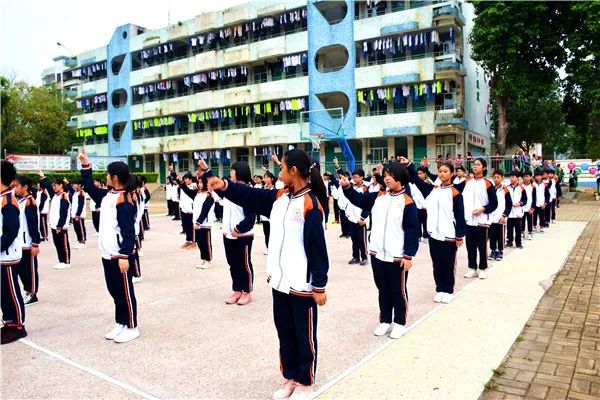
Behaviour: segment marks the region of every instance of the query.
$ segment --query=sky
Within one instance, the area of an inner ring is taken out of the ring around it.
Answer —
[[[32,85],[41,85],[41,71],[54,65],[53,58],[60,55],[71,55],[68,51],[55,43],[60,42],[75,54],[88,50],[107,45],[116,27],[127,23],[131,23],[151,29],[161,28],[179,21],[184,21],[204,12],[219,10],[250,2],[250,0],[198,0],[194,1],[178,0],[89,0],[85,1],[63,0],[1,0],[0,25],[0,75],[25,81]]]

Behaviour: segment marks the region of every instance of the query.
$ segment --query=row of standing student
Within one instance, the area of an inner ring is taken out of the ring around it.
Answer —
[[[81,188],[82,183],[87,185],[88,190],[95,192],[108,193],[108,189],[99,189],[100,183],[91,181],[91,175],[82,173],[83,181],[74,182],[72,192],[67,182],[58,180],[51,184],[42,175],[41,184],[43,189],[38,193],[31,193],[32,182],[27,177],[17,177],[14,184],[20,208],[20,224],[2,224],[3,238],[6,242],[13,237],[9,227],[20,229],[12,248],[18,248],[17,242],[21,240],[23,245],[18,266],[14,269],[22,278],[26,295],[24,300],[21,295],[20,290],[11,273],[3,275],[11,289],[3,292],[2,308],[3,312],[3,319],[6,323],[2,333],[2,343],[8,343],[26,335],[24,327],[24,305],[37,302],[37,292],[39,285],[37,266],[38,246],[47,231],[44,220],[48,217],[59,259],[58,269],[70,268],[70,247],[68,239],[68,218],[72,217],[79,244],[85,244],[85,196]],[[139,335],[137,329],[135,297],[132,287],[123,289],[113,270],[105,266],[105,275],[109,291],[115,302],[117,323],[114,329],[105,336],[118,342],[125,342],[133,339]],[[101,222],[110,219],[101,217],[110,213],[111,207],[109,202],[108,212],[100,213],[102,197],[93,197],[94,210],[99,218],[93,222],[99,233],[99,247],[103,254],[104,259],[111,246],[104,246],[108,240],[107,230],[120,231],[119,224],[129,224],[128,220],[118,221],[116,225]],[[137,225],[141,228],[145,206],[143,192],[144,182],[140,182],[140,189],[128,192],[135,214],[132,226],[134,230],[134,245],[137,238]],[[112,179],[113,184],[118,183],[117,172],[124,176],[129,169],[122,163],[109,166],[108,178]],[[131,279],[139,275],[139,258],[135,249],[127,259],[131,259]],[[5,202],[10,216],[13,192],[7,184],[6,200],[3,196],[3,211]],[[13,166],[3,161],[3,182],[8,182]],[[15,260],[2,260],[3,265],[13,265]],[[35,197],[40,198],[41,213]],[[110,166],[114,170],[111,176]],[[3,268],[3,273],[10,270]],[[119,266],[122,272],[124,266]],[[134,178],[128,174],[130,180]]]

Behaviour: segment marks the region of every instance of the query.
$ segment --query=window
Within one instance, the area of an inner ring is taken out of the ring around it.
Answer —
[[[183,173],[184,174],[188,172],[189,168],[189,153],[187,152],[180,152],[179,154],[178,152],[178,157],[177,168],[179,173]]]
[[[249,149],[247,148],[237,148],[236,151],[236,161],[242,161],[248,163],[249,157]]]
[[[375,164],[381,162],[383,159],[388,157],[388,146],[387,139],[370,139],[370,143],[369,160],[371,164]],[[365,172],[370,172],[369,170]]]
[[[144,155],[145,168],[145,172],[155,172],[155,156],[153,155],[146,155],[145,157]]]

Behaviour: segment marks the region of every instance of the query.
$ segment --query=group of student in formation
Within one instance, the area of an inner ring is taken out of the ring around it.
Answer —
[[[212,224],[221,219],[225,253],[232,281],[232,292],[225,300],[226,304],[248,305],[252,300],[254,273],[251,258],[255,222],[260,218],[265,232],[268,281],[272,288],[274,323],[278,333],[280,364],[285,383],[272,394],[274,399],[301,399],[311,396],[317,366],[317,305],[325,305],[329,263],[325,235],[330,195],[348,223],[352,244],[352,264],[368,265],[368,252],[378,293],[379,323],[373,333],[395,339],[404,336],[408,310],[407,278],[420,242],[428,243],[436,289],[434,302],[449,303],[453,299],[457,250],[466,242],[469,269],[464,278],[487,278],[488,260],[502,260],[504,246],[522,248],[524,238],[531,240],[534,232],[541,233],[555,221],[561,184],[551,171],[510,172],[510,185],[503,186],[503,172],[494,170],[491,179],[487,178],[487,164],[484,158],[475,158],[471,172],[447,162],[439,166],[435,176],[425,167],[416,167],[404,157],[374,168],[370,180],[365,180],[364,170],[343,171],[335,159],[337,178],[327,172],[322,176],[317,163],[300,149],[290,149],[281,160],[272,156],[281,169],[278,178],[266,169],[263,177],[252,177],[247,162],[234,162],[227,179],[215,177],[204,160],[199,160],[197,173],[178,176],[171,166],[166,187],[169,215],[180,221],[186,240],[182,248],[199,247],[200,263],[195,267],[204,269],[212,266]],[[42,178],[42,185],[50,197],[50,224],[60,263],[68,266],[70,262],[67,232],[69,214],[83,238],[79,243],[85,243],[85,228],[79,202],[84,200],[82,188],[97,206],[99,242],[107,285],[115,302],[116,326],[105,337],[120,343],[138,337],[133,279],[139,276],[139,255],[144,232],[149,225],[144,205],[150,197],[142,181],[137,184],[124,163],[116,162],[108,165],[106,189],[94,181],[84,152],[80,156],[82,180],[72,184],[75,191],[71,196],[65,183],[59,181],[51,185]],[[24,201],[23,210],[33,206],[32,215],[37,215],[37,205],[44,210],[44,200],[35,201],[16,185],[14,192],[9,188],[15,176],[6,175],[2,165],[2,218],[18,218],[18,206]],[[2,284],[13,281],[11,293],[18,292],[15,273],[6,272],[21,259],[20,245],[11,244],[15,236],[6,234],[3,224],[2,259]],[[22,301],[12,307],[3,290],[2,304],[5,326],[24,330]],[[23,249],[34,256],[40,239],[34,232]],[[37,289],[37,273],[35,283],[25,286],[29,293]],[[32,216],[24,225],[37,226]],[[13,203],[16,210],[4,213]],[[76,213],[67,211],[75,204]]]
[[[149,228],[148,208],[150,197],[145,178],[131,175],[126,164],[120,162],[110,164],[107,169],[107,184],[92,178],[91,170],[87,164],[87,156],[83,155],[81,159],[84,166],[81,172],[81,178],[69,183],[65,178],[50,182],[41,171],[39,186],[34,185],[31,179],[24,175],[18,175],[14,165],[7,161],[2,160],[2,214],[0,221],[2,232],[2,245],[0,259],[2,266],[2,302],[3,325],[1,335],[2,344],[10,343],[27,336],[25,325],[25,307],[38,303],[39,278],[37,258],[41,243],[49,241],[50,233],[56,250],[58,263],[51,268],[61,270],[70,268],[72,264],[68,228],[72,225],[77,238],[75,249],[86,249],[87,233],[85,221],[87,215],[85,198],[90,197],[89,207],[103,262],[106,282],[110,294],[114,299],[116,326],[105,337],[119,343],[127,342],[139,336],[136,318],[136,300],[132,284],[141,280],[139,256],[143,254],[140,247],[145,233]],[[23,294],[18,281],[19,277],[23,285]]]

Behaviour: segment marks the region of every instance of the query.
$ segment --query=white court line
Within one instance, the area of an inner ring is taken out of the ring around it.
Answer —
[[[154,400],[159,400],[160,398],[136,388],[133,386],[115,379],[101,372],[81,364],[57,353],[40,346],[26,339],[19,339],[20,342],[42,352],[63,362],[88,373],[100,379],[112,384],[120,387],[145,399]]]

